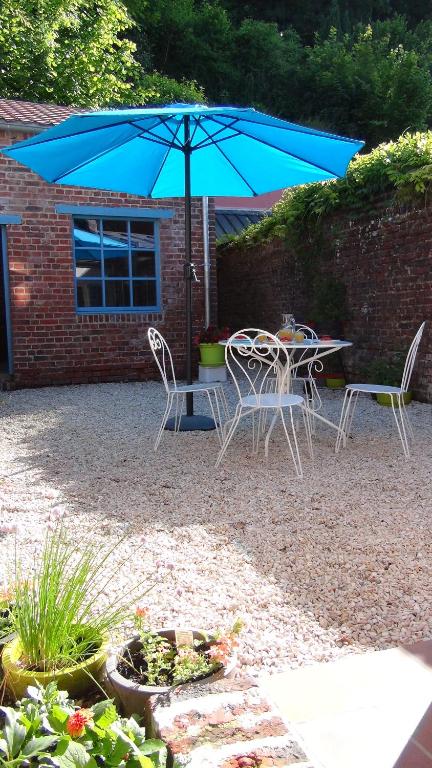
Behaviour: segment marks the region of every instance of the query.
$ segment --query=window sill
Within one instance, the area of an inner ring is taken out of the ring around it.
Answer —
[[[82,309],[78,308],[76,311],[78,316],[95,315],[103,315],[134,314],[132,315],[141,314],[156,314],[162,312],[162,308],[159,306],[156,307],[144,308],[134,308],[118,307],[114,308],[88,309]]]

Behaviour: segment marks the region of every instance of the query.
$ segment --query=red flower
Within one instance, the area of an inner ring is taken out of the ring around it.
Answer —
[[[68,718],[66,728],[69,734],[73,738],[79,738],[84,734],[86,725],[93,722],[93,714],[91,710],[87,709],[80,709]]]
[[[140,618],[144,618],[147,617],[148,613],[148,608],[138,605],[136,608],[135,613],[136,617]]]

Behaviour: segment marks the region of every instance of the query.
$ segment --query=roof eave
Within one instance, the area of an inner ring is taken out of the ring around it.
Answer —
[[[29,121],[13,120],[7,120],[0,118],[0,129],[5,130],[15,131],[17,130],[25,132],[30,131],[37,133],[41,132],[55,124],[54,122],[50,123],[43,124],[43,125]]]

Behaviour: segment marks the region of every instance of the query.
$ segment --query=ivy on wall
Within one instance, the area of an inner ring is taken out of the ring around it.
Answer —
[[[286,190],[280,202],[275,206],[271,215],[252,225],[229,241],[239,248],[280,238],[287,239],[296,251],[307,239],[309,248],[320,240],[320,228],[331,214],[340,211],[351,212],[358,215],[372,211],[377,197],[386,193],[392,202],[425,202],[432,187],[432,131],[404,134],[396,141],[381,144],[369,153],[357,156],[350,164],[345,177],[328,182],[320,182]]]

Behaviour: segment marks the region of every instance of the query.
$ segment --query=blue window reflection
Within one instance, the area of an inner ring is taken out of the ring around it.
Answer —
[[[103,312],[139,310],[155,311],[160,307],[160,297],[159,258],[156,223],[149,220],[112,219],[102,218],[74,218],[73,226],[77,310],[83,312]]]

